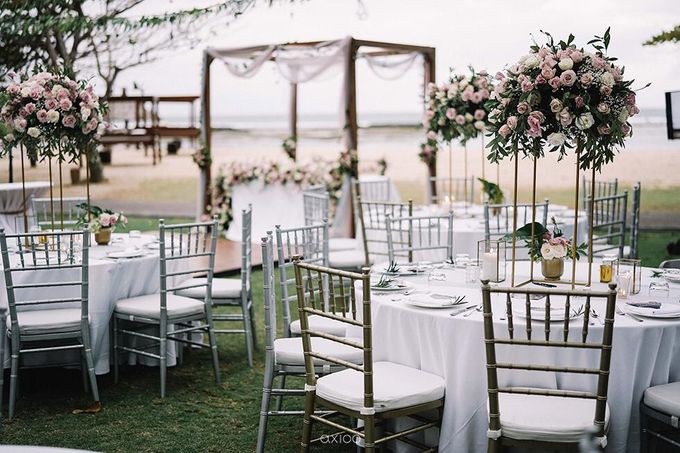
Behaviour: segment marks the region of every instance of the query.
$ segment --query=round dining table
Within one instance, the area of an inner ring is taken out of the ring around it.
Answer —
[[[446,383],[445,405],[441,430],[425,433],[425,438],[438,444],[441,452],[484,452],[487,448],[487,430],[488,426],[486,365],[481,307],[482,295],[479,283],[466,283],[466,270],[447,265],[429,271],[429,277],[419,274],[397,278],[404,287],[394,291],[371,291],[374,361],[391,361],[435,374],[444,378]],[[649,283],[665,281],[647,268],[643,268],[640,293],[617,299],[617,313],[615,317],[608,397],[611,418],[606,452],[638,452],[640,439],[639,405],[646,387],[680,381],[680,283],[669,283],[668,292],[649,292]],[[497,352],[517,363],[557,364],[581,367],[599,368],[599,354],[583,350],[535,348],[515,347],[511,350],[499,346]],[[594,390],[594,379],[580,375],[500,370],[499,385],[523,386],[577,390]],[[665,309],[677,312],[677,316],[664,319],[647,316],[645,309],[636,308],[635,312],[644,315],[632,317],[629,303],[650,301],[660,301]],[[588,341],[597,341],[602,339],[605,301],[593,299],[592,308],[600,317],[590,317]],[[465,296],[465,304],[440,308],[423,307],[423,299],[433,295]],[[495,332],[507,332],[504,295],[493,294]],[[576,312],[570,322],[571,335],[579,336],[583,325],[583,315]],[[522,282],[529,274],[529,262],[517,262],[516,282]],[[577,281],[586,281],[588,264],[582,262],[577,265]],[[514,315],[515,331],[522,332],[526,324],[524,319]],[[593,290],[604,290],[608,286],[596,280],[591,286]],[[555,339],[561,335],[562,322],[554,326]],[[374,274],[383,271],[385,263],[374,265]],[[543,320],[534,320],[534,329],[543,329]],[[598,263],[593,263],[594,278],[599,279]],[[514,301],[513,306],[523,307],[523,299]],[[361,332],[351,331],[347,334],[359,337]],[[568,271],[564,278],[570,277],[571,265],[566,265]],[[509,286],[511,281],[491,284]],[[535,272],[540,276],[540,265]]]
[[[96,244],[93,239],[89,251],[89,312],[92,343],[96,374],[106,374],[110,371],[109,323],[117,300],[148,294],[159,293],[160,287],[160,262],[157,237],[149,234],[132,237],[128,234],[114,233],[110,245],[102,246]],[[49,353],[36,353],[24,355],[22,359],[25,365],[38,366],[71,362],[73,351],[60,351]],[[79,269],[66,269],[50,272],[50,281],[80,280]],[[14,283],[25,283],[45,279],[45,271],[13,273]],[[7,307],[8,302],[5,281],[4,272],[0,272],[0,307]],[[156,365],[157,360],[139,356],[129,355],[129,362]],[[172,366],[176,362],[174,342],[168,342],[168,365]],[[169,272],[178,270],[184,260],[172,260],[167,263]],[[22,292],[21,296],[28,299],[41,298],[35,289],[33,293]],[[59,288],[49,288],[51,298],[58,297]],[[18,254],[10,254],[10,264],[17,263],[19,259]],[[9,355],[6,347],[5,356],[5,367],[9,367]]]
[[[49,189],[50,185],[49,181],[27,181],[24,186],[21,182],[5,183],[0,183],[0,228],[4,228],[7,234],[23,231],[23,222],[21,220],[25,209],[29,218],[31,214],[30,198],[34,197],[41,197],[45,195]],[[26,206],[24,206],[24,187],[26,192]]]

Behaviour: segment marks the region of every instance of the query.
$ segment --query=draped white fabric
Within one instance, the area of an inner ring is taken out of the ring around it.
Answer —
[[[22,222],[16,220],[23,217],[23,206],[24,202],[22,184],[23,183],[18,182],[14,183],[6,183],[0,184],[0,228],[4,228],[7,234],[14,233],[18,225],[23,230]],[[41,197],[45,195],[50,187],[50,183],[46,181],[31,181],[25,183],[27,208],[30,210],[30,199],[33,197]]]
[[[414,52],[413,53],[390,55],[372,56],[364,53],[361,57],[367,62],[368,66],[375,75],[384,80],[395,80],[400,78],[407,73],[421,54]]]

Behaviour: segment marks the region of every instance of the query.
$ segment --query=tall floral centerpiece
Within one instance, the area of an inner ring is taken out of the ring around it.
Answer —
[[[77,81],[61,73],[37,72],[30,76],[24,73],[18,74],[11,72],[7,76],[7,85],[0,93],[0,118],[8,132],[0,141],[0,157],[17,148],[21,149],[22,180],[24,180],[24,155],[34,161],[49,159],[50,183],[52,183],[52,159],[56,158],[59,164],[59,196],[63,201],[62,165],[64,161],[73,162],[84,156],[89,157],[95,151],[104,128],[103,117],[106,107],[99,99],[90,83],[83,80]],[[53,199],[53,191],[50,187],[50,198]],[[26,206],[25,193],[24,189],[24,206]],[[88,204],[89,202],[89,182],[88,184]],[[54,214],[52,221],[54,227]]]
[[[429,84],[426,99],[426,111],[423,125],[427,129],[426,142],[421,145],[420,159],[429,164],[436,159],[438,144],[442,142],[449,144],[449,178],[452,178],[452,168],[451,145],[453,141],[458,141],[465,146],[465,179],[467,179],[467,141],[482,135],[488,124],[488,114],[485,104],[490,97],[493,87],[490,77],[486,71],[477,72],[470,65],[468,74],[451,74],[448,81],[440,85]]]
[[[617,151],[625,146],[625,140],[633,133],[629,118],[638,113],[635,93],[631,88],[633,81],[624,79],[624,68],[615,64],[616,59],[606,54],[610,41],[610,30],[588,42],[590,51],[574,45],[574,36],[570,35],[567,40],[556,42],[550,34],[544,33],[546,40],[544,45],[535,44],[530,47],[530,52],[506,70],[497,74],[498,83],[488,103],[490,124],[488,128],[492,139],[487,146],[490,150],[490,159],[495,162],[510,156],[515,159],[515,185],[517,181],[517,160],[519,153],[534,161],[534,174],[533,201],[535,205],[536,183],[536,162],[546,151],[556,153],[561,160],[570,149],[575,149],[576,165],[575,207],[578,212],[578,187],[579,169],[592,171],[592,183],[594,187],[595,174],[605,164],[612,161]],[[574,254],[577,242],[576,236],[571,244]],[[572,285],[575,278],[575,263],[572,272]],[[578,224],[578,213],[575,218],[575,229]],[[592,249],[592,230],[589,244]],[[513,203],[517,203],[516,189]],[[517,229],[515,216],[513,230]]]

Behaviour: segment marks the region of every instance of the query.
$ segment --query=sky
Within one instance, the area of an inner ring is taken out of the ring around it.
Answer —
[[[286,1],[269,6],[262,2],[227,26],[214,27],[212,35],[194,49],[181,49],[156,62],[121,74],[117,90],[138,83],[147,95],[198,94],[200,90],[201,54],[205,47],[237,47],[247,45],[336,39],[349,35],[356,38],[431,46],[436,48],[437,81],[445,80],[451,67],[464,71],[468,65],[494,72],[513,63],[528,51],[532,38],[541,39],[540,30],[546,30],[560,39],[574,33],[577,45],[584,47],[594,34],[600,35],[610,25],[612,37],[609,52],[625,66],[627,78],[635,78],[637,88],[651,82],[651,86],[638,94],[638,103],[643,108],[663,108],[665,91],[680,90],[680,45],[669,44],[655,47],[643,47],[641,43],[661,30],[668,30],[680,22],[680,5],[677,0],[307,0],[291,3]],[[219,61],[212,68],[213,88],[212,103],[214,115],[281,115],[288,111],[289,85],[271,64],[251,79],[239,79],[229,74]],[[422,68],[416,65],[402,78],[396,81],[384,81],[360,64],[357,69],[358,111],[374,113],[416,112],[421,108]],[[300,114],[333,113],[338,111],[341,78],[339,72],[300,86],[298,96]],[[211,4],[210,0],[147,0],[145,7],[133,12],[137,14]]]

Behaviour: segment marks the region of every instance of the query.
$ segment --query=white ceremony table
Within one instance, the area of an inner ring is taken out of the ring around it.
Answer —
[[[487,448],[487,385],[482,313],[476,311],[469,316],[449,316],[457,307],[441,309],[418,308],[407,303],[408,297],[400,293],[372,292],[372,307],[374,361],[388,360],[436,374],[446,380],[445,407],[439,441],[439,452],[485,452]],[[611,415],[607,452],[637,452],[639,448],[639,406],[644,390],[650,386],[680,381],[680,319],[646,319],[640,323],[627,316],[616,314],[615,319],[608,399]],[[446,274],[446,281],[428,281],[422,276],[402,278],[417,289],[452,295],[465,295],[470,304],[481,304],[481,290],[478,284],[465,284],[465,270],[459,269],[434,270]],[[594,380],[588,377],[538,372],[514,372],[512,380],[499,370],[499,385],[532,385],[542,387],[592,391]],[[595,368],[599,366],[598,354],[582,350],[549,351],[534,347],[528,352],[526,348],[514,351],[512,360],[516,363],[563,364]],[[491,299],[496,303],[494,315],[497,334],[507,333],[507,321],[499,319],[504,311],[505,301]],[[647,301],[652,272],[644,267],[641,292],[626,300]],[[603,324],[591,318],[588,340],[593,342],[602,338]],[[680,284],[670,283],[670,298],[661,301],[665,304],[680,303]],[[571,321],[570,335],[580,336],[584,318],[578,317]],[[524,318],[514,316],[515,330],[519,335],[526,335]],[[593,301],[593,307],[603,318],[605,301]],[[528,262],[518,263],[518,274],[528,275]],[[586,263],[579,263],[577,274],[583,279],[587,271]],[[556,322],[553,331],[556,337],[561,335],[562,324]],[[601,291],[607,286],[598,282],[592,288]],[[543,323],[535,320],[534,330],[543,329]],[[499,347],[499,358],[509,356]],[[347,335],[360,336],[360,332],[350,330]],[[617,305],[625,303],[625,299],[618,299]],[[565,265],[565,274],[572,269]],[[382,264],[373,268],[383,270]],[[523,305],[523,300],[512,304]]]
[[[90,247],[89,274],[89,311],[91,332],[96,374],[105,374],[109,372],[110,342],[109,322],[116,302],[121,299],[160,292],[160,260],[158,250],[152,250],[146,247],[157,240],[155,236],[147,235],[131,239],[127,234],[114,234],[112,243],[108,246],[100,246],[95,243]],[[21,359],[28,364],[64,363],[64,356],[53,353],[49,358],[41,353],[25,354]],[[120,259],[107,258],[107,252],[138,248],[144,252],[143,257]],[[46,272],[27,272],[13,273],[14,283],[25,283],[36,278],[44,279]],[[79,279],[79,270],[72,269],[54,273],[54,281],[62,281]],[[4,272],[0,272],[0,307],[7,307],[7,295],[5,285]],[[175,365],[175,342],[168,342],[168,366]],[[129,355],[130,363],[137,362],[156,365],[157,360]],[[185,260],[168,261],[168,272],[179,270],[180,262]],[[24,290],[19,296],[27,298],[39,298],[37,294],[27,294]],[[9,355],[6,348],[5,367],[9,366]],[[58,296],[52,287],[50,294],[53,298]],[[18,260],[18,255],[13,254],[11,260]]]
[[[16,233],[16,219],[23,215],[24,207],[23,191],[21,182],[16,182],[12,183],[4,183],[0,184],[0,228],[4,228],[7,234]],[[41,197],[45,195],[49,189],[50,183],[46,181],[31,181],[25,183],[26,193],[26,201],[29,217],[31,208],[30,201],[31,197]],[[23,223],[20,228],[23,232]]]

